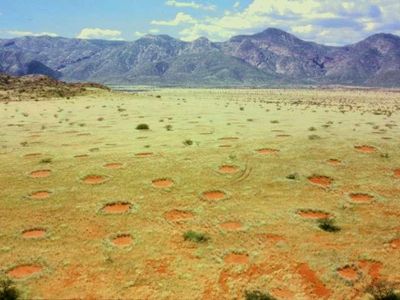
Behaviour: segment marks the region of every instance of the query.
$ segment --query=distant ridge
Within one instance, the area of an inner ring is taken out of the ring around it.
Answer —
[[[133,42],[71,39],[67,38],[43,36],[39,37],[27,37],[0,40],[0,71],[12,75],[42,74],[67,81],[91,81],[100,83],[193,86],[260,86],[283,85],[339,85],[393,87],[400,87],[400,36],[382,33],[373,35],[357,43],[341,47],[327,46],[302,40],[291,34],[276,28],[269,28],[259,33],[235,36],[224,42],[213,43],[206,38],[200,38],[192,42],[185,42],[166,35],[147,35]]]

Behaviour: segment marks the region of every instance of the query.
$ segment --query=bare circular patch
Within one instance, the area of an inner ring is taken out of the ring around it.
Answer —
[[[315,175],[308,177],[308,180],[312,183],[323,187],[327,187],[331,185],[333,181],[333,179],[329,177],[325,176],[318,175]]]
[[[359,277],[360,275],[358,271],[355,267],[351,266],[344,266],[344,267],[337,269],[339,276],[348,281],[356,281]]]
[[[104,206],[103,209],[104,212],[109,213],[115,214],[124,213],[128,212],[131,208],[131,204],[126,202],[113,202],[115,203],[111,203]]]
[[[238,172],[239,168],[237,166],[231,165],[223,165],[221,166],[220,166],[218,171],[223,174],[233,174]]]
[[[11,277],[15,279],[22,279],[37,273],[41,271],[42,269],[42,267],[38,265],[22,265],[15,267],[8,271],[7,274]]]
[[[362,193],[351,193],[349,196],[352,202],[357,203],[370,203],[374,198],[374,196],[368,194]]]
[[[220,227],[225,230],[232,231],[234,231],[242,229],[242,224],[240,222],[234,221],[230,221],[228,222],[227,222],[220,224]]]
[[[45,169],[43,170],[37,170],[33,171],[30,173],[30,177],[35,178],[44,178],[50,176],[51,172],[51,170]]]
[[[39,200],[45,199],[50,197],[51,193],[52,192],[46,191],[36,191],[38,192],[34,192],[30,194],[30,198],[34,199]]]
[[[336,166],[341,165],[342,162],[340,160],[336,159],[328,159],[327,162],[329,165]]]
[[[400,168],[398,169],[396,169],[392,172],[394,172],[394,176],[398,178],[400,178]]]
[[[105,168],[112,169],[119,169],[123,167],[123,164],[121,163],[108,163],[104,165]]]
[[[46,234],[46,230],[37,228],[36,229],[32,229],[26,230],[22,232],[22,237],[29,239],[33,239],[40,238],[44,237]]]
[[[145,158],[153,156],[153,153],[151,152],[144,152],[140,153],[136,153],[135,156],[141,158]]]
[[[121,234],[112,239],[112,243],[117,246],[123,246],[121,247],[127,246],[131,244],[133,240],[132,236],[129,234]]]
[[[165,213],[164,214],[164,218],[169,221],[182,221],[190,219],[194,217],[193,213],[192,213],[188,211],[174,209]]]
[[[372,153],[376,152],[376,148],[372,146],[366,145],[361,145],[359,146],[355,146],[356,151],[363,153]]]
[[[396,238],[398,239],[394,239],[390,241],[390,246],[394,249],[400,249],[400,238]]]
[[[159,178],[161,179],[156,179],[152,181],[152,185],[157,188],[168,188],[173,186],[174,185],[174,181],[170,179],[166,178]]]
[[[308,219],[318,220],[319,219],[326,219],[331,217],[331,214],[328,213],[323,211],[317,210],[300,210],[296,213],[303,218]]]
[[[226,194],[224,192],[217,190],[213,191],[207,191],[202,193],[202,197],[206,200],[213,200],[213,201],[217,200],[221,200],[225,198],[226,196]]]
[[[96,185],[104,183],[107,179],[106,177],[99,175],[89,175],[85,177],[84,176],[83,181],[84,183],[90,185]]]
[[[258,153],[264,155],[275,154],[281,151],[277,149],[265,148],[263,148],[261,149],[256,150]]]
[[[228,264],[246,264],[249,262],[249,258],[248,254],[232,253],[230,253],[224,257],[224,262]]]

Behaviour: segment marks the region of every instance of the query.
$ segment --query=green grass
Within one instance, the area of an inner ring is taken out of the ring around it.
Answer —
[[[318,227],[322,230],[328,232],[337,232],[341,230],[341,228],[336,225],[335,224],[334,220],[330,219],[322,219],[318,221]]]
[[[271,296],[267,293],[263,293],[259,291],[246,291],[245,295],[245,299],[248,300],[274,300],[277,299]]]
[[[0,281],[0,299],[3,300],[15,300],[20,299],[20,293],[13,283],[10,279],[3,279],[1,280]]]
[[[190,241],[198,243],[203,243],[208,241],[209,239],[209,238],[206,234],[193,231],[186,231],[183,236],[185,241]]]
[[[137,125],[136,129],[139,130],[149,130],[149,125],[147,124],[142,123],[142,124]]]

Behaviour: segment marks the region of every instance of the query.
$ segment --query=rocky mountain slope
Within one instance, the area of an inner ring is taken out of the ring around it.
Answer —
[[[203,37],[192,42],[184,42],[165,35],[148,35],[133,42],[71,39],[66,38],[42,36],[0,40],[0,71],[13,75],[42,74],[68,81],[91,81],[114,84],[144,84],[198,86],[265,86],[283,84],[333,84],[400,87],[400,37],[389,34],[377,34],[355,44],[342,47],[332,47],[305,41],[279,29],[270,28],[258,34],[236,36],[225,42],[214,43]]]

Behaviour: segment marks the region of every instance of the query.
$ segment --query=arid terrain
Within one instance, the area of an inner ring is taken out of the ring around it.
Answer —
[[[13,280],[25,298],[46,299],[242,299],[258,292],[279,299],[372,299],[378,288],[397,291],[400,283],[400,92],[388,90],[309,89],[269,90],[247,89],[153,89],[136,93],[112,92],[95,88],[91,93],[40,101],[0,101],[0,274]]]

